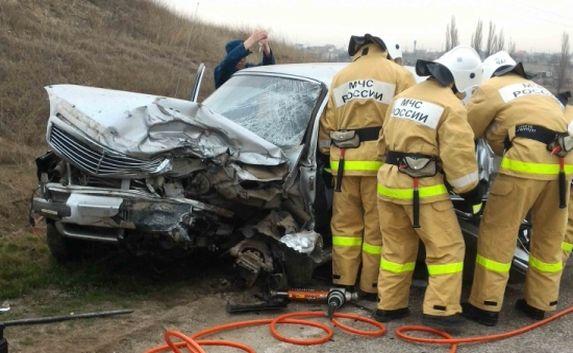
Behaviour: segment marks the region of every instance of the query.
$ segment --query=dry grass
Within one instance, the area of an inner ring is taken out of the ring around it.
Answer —
[[[197,65],[203,61],[207,66],[203,92],[204,96],[213,89],[212,71],[223,54],[226,41],[236,38],[246,38],[245,31],[214,26],[179,16],[149,0],[0,0],[0,95],[0,200],[0,235],[21,227],[26,217],[26,202],[20,201],[28,197],[35,184],[33,158],[45,149],[44,134],[48,111],[47,96],[42,88],[48,84],[71,83],[185,98],[189,92]],[[273,42],[273,49],[279,62],[312,61],[285,43]]]

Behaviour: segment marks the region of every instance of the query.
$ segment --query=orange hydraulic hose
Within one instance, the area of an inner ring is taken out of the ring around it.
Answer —
[[[332,338],[334,331],[328,326],[318,322],[306,320],[289,319],[295,317],[307,318],[314,317],[320,317],[325,315],[321,312],[318,313],[314,312],[296,312],[294,313],[282,315],[271,321],[269,325],[271,334],[276,339],[285,342],[297,345],[319,345],[327,342]],[[284,337],[279,332],[276,326],[278,323],[285,324],[293,324],[314,327],[318,328],[324,331],[327,334],[318,338],[300,339]]]
[[[363,336],[377,337],[385,334],[386,330],[384,325],[374,320],[355,314],[335,313],[332,323],[343,331],[352,334]],[[321,317],[326,317],[325,312],[294,312],[296,313],[285,314],[278,317],[271,322],[270,325],[271,334],[277,339],[284,342],[300,345],[312,345],[325,343],[330,340],[333,334],[332,330],[328,326],[315,322],[307,320],[299,320],[298,324],[308,326],[318,327],[326,331],[326,329],[330,330],[330,335],[315,339],[295,339],[285,337],[279,334],[276,328],[276,323],[288,323],[287,320],[296,317],[302,318]],[[366,323],[377,328],[377,330],[371,331],[359,330],[343,324],[335,318],[346,319],[350,319]]]
[[[159,353],[164,352],[183,353],[181,347],[192,353],[206,353],[202,346],[222,346],[238,348],[248,353],[255,353],[254,349],[247,345],[237,342],[221,340],[202,340],[200,339],[208,336],[226,331],[249,327],[269,325],[272,336],[281,341],[298,345],[313,345],[322,344],[330,340],[334,333],[331,327],[325,324],[304,319],[326,317],[325,312],[298,312],[281,315],[274,319],[264,319],[243,321],[220,325],[205,329],[191,336],[187,336],[177,331],[166,331],[164,336],[166,344],[150,349],[145,353]],[[374,320],[355,314],[351,314],[335,313],[332,321],[335,326],[346,332],[353,334],[371,337],[383,336],[386,332],[384,325]],[[280,324],[290,324],[315,327],[321,329],[325,334],[318,338],[301,339],[285,337],[278,332],[277,327]],[[335,319],[350,319],[366,323],[377,328],[371,331],[355,329]],[[175,342],[171,338],[177,338],[181,341]]]
[[[439,345],[450,345],[450,353],[456,353],[458,345],[462,344],[479,343],[483,343],[506,339],[512,337],[522,334],[545,325],[560,318],[569,314],[573,313],[573,305],[545,319],[534,323],[511,331],[490,335],[455,338],[454,338],[445,332],[427,327],[423,326],[403,326],[396,329],[395,332],[396,336],[403,340],[416,343],[421,343]],[[417,337],[406,334],[406,332],[421,332],[432,333],[443,337],[445,338],[425,338]]]
[[[362,316],[355,314],[336,313],[333,317],[332,322],[335,326],[348,333],[357,335],[362,336],[377,337],[382,336],[386,333],[386,329],[384,325],[372,319]],[[341,318],[350,319],[363,322],[378,328],[378,330],[372,331],[360,330],[344,324],[334,318]]]
[[[325,343],[331,339],[334,333],[328,325],[307,319],[312,318],[322,318],[327,316],[324,312],[295,312],[281,315],[273,319],[262,319],[236,322],[207,328],[191,336],[187,336],[177,331],[166,331],[164,336],[166,344],[149,350],[145,353],[160,353],[164,352],[183,353],[182,348],[191,353],[206,353],[202,346],[223,346],[236,348],[248,353],[256,353],[252,347],[242,343],[223,340],[207,340],[201,339],[218,333],[242,328],[269,325],[272,336],[281,341],[298,345],[315,345]],[[450,353],[456,353],[458,345],[474,343],[483,343],[510,338],[540,327],[567,315],[573,313],[573,305],[541,321],[507,332],[490,335],[456,338],[443,331],[424,326],[403,326],[396,329],[395,333],[397,337],[405,341],[417,343],[440,345],[450,345]],[[355,314],[335,313],[332,324],[347,333],[370,337],[379,337],[386,333],[385,326],[377,321]],[[301,339],[285,337],[278,332],[277,327],[281,324],[290,324],[315,327],[320,329],[324,332],[323,336],[317,338]],[[377,328],[374,330],[360,330],[341,323],[339,319],[349,319],[366,323]],[[424,338],[408,335],[407,332],[421,332],[432,333],[443,338]],[[171,338],[178,338],[179,342],[174,342]]]

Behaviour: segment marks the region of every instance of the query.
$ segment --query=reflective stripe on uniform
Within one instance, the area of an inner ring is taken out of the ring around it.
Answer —
[[[529,162],[525,162],[511,159],[504,157],[501,162],[500,169],[504,169],[508,171],[531,174],[557,175],[559,172],[559,164],[550,164]],[[573,165],[566,164],[565,167],[565,172],[569,174],[573,173]]]
[[[476,171],[456,179],[449,181],[450,185],[457,189],[461,189],[469,185],[476,184],[479,180],[479,175],[478,171]]]
[[[503,263],[492,260],[484,257],[478,254],[476,258],[476,263],[493,272],[504,273],[510,272],[509,271],[511,267],[511,262],[507,263]]]
[[[573,243],[563,242],[562,245],[562,250],[566,252],[573,252]]]
[[[344,171],[370,171],[377,172],[379,168],[384,164],[380,161],[366,161],[344,160]],[[330,161],[330,167],[331,171],[336,172],[338,169],[339,161]]]
[[[401,264],[385,260],[385,259],[381,258],[380,265],[380,269],[395,273],[398,273],[411,272],[414,270],[415,266],[415,262],[410,262]]]
[[[382,246],[369,244],[369,243],[364,242],[362,245],[362,251],[369,254],[374,255],[380,255],[382,251]]]
[[[362,244],[362,238],[357,236],[345,236],[333,235],[332,240],[333,246],[346,247],[350,247],[361,246]]]
[[[463,271],[463,262],[456,262],[458,263],[438,264],[427,265],[429,275],[434,276],[448,274],[458,273]]]
[[[413,188],[390,188],[380,184],[378,184],[377,189],[378,195],[380,196],[403,200],[412,200],[413,196]],[[438,184],[438,185],[419,187],[419,194],[420,198],[426,198],[436,196],[445,195],[449,194],[444,184]]]
[[[563,264],[560,260],[560,262],[552,263],[546,263],[530,255],[529,260],[529,266],[536,269],[541,272],[555,273],[563,270]]]

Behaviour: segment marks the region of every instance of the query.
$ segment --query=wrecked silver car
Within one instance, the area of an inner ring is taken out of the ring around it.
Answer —
[[[140,255],[171,251],[185,253],[201,248],[218,253],[227,252],[236,258],[236,263],[247,283],[253,283],[261,273],[285,276],[293,286],[309,281],[314,268],[330,260],[330,211],[332,191],[330,176],[325,170],[327,160],[317,153],[318,122],[326,103],[330,78],[346,64],[325,63],[264,66],[241,70],[202,103],[196,102],[202,71],[198,73],[198,79],[190,100],[72,85],[47,86],[50,102],[50,114],[46,139],[52,151],[37,159],[39,190],[32,203],[32,211],[47,219],[47,237],[51,252],[58,260],[67,260],[82,246],[81,241],[95,241],[117,243]],[[483,179],[487,182],[493,172],[491,151],[483,145],[480,150]],[[476,237],[472,217],[459,210],[465,233]]]

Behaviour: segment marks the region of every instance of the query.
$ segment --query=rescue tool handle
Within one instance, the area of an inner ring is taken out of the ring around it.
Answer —
[[[328,291],[301,290],[290,290],[286,293],[288,293],[288,299],[292,301],[315,302],[323,302],[327,300],[328,295]]]
[[[419,219],[420,207],[419,190],[418,185],[419,187],[419,182],[418,178],[413,178],[413,222],[412,227],[416,229],[421,227],[420,226]]]

